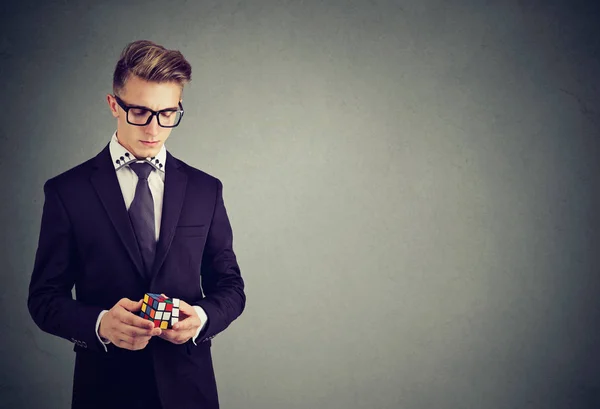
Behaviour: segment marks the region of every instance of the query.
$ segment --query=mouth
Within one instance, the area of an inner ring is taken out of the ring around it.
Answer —
[[[157,146],[159,142],[160,141],[145,141],[141,140],[143,141],[139,141],[146,146],[151,147]]]

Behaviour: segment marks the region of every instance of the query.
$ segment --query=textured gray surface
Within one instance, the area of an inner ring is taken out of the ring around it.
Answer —
[[[127,42],[144,37],[182,51],[193,65],[193,81],[184,94],[185,118],[166,145],[175,155],[221,179],[235,235],[235,246],[247,285],[248,309],[232,327],[214,340],[214,356],[222,408],[327,408],[406,409],[596,408],[600,406],[598,235],[599,217],[600,42],[598,5],[579,1],[423,1],[185,2],[104,2],[93,6],[52,2],[3,5],[0,46],[3,118],[0,124],[0,166],[5,194],[0,213],[2,274],[0,296],[3,318],[0,408],[63,408],[69,405],[73,359],[70,343],[40,332],[26,312],[27,289],[36,246],[45,180],[91,157],[107,143],[115,125],[105,102],[117,56]]]

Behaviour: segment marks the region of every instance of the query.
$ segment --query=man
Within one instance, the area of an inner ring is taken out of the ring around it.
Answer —
[[[40,237],[29,292],[28,307],[33,320],[44,331],[72,341],[76,352],[72,408],[160,408],[165,409],[218,408],[217,391],[210,350],[212,338],[240,315],[245,307],[244,285],[232,246],[232,231],[223,202],[221,181],[180,161],[166,151],[164,143],[183,117],[182,94],[184,85],[191,80],[191,67],[180,52],[166,49],[149,41],[138,41],[128,45],[123,51],[114,71],[113,94],[106,96],[110,111],[117,121],[117,129],[107,146],[94,158],[46,182]],[[161,329],[138,315],[144,293],[157,293],[180,299],[181,320],[170,329]],[[75,301],[71,292],[74,285],[76,293]]]

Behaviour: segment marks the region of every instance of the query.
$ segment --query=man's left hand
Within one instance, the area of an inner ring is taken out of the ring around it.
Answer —
[[[159,337],[172,343],[177,344],[182,344],[193,338],[201,325],[201,321],[194,308],[182,300],[180,300],[179,313],[180,311],[180,321],[173,325],[173,329],[164,329]]]

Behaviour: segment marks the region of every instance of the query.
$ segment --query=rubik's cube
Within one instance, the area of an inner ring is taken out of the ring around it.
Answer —
[[[144,318],[154,322],[154,326],[163,329],[171,329],[174,324],[179,321],[179,299],[165,297],[159,294],[146,293],[144,297],[142,307],[139,315]]]

